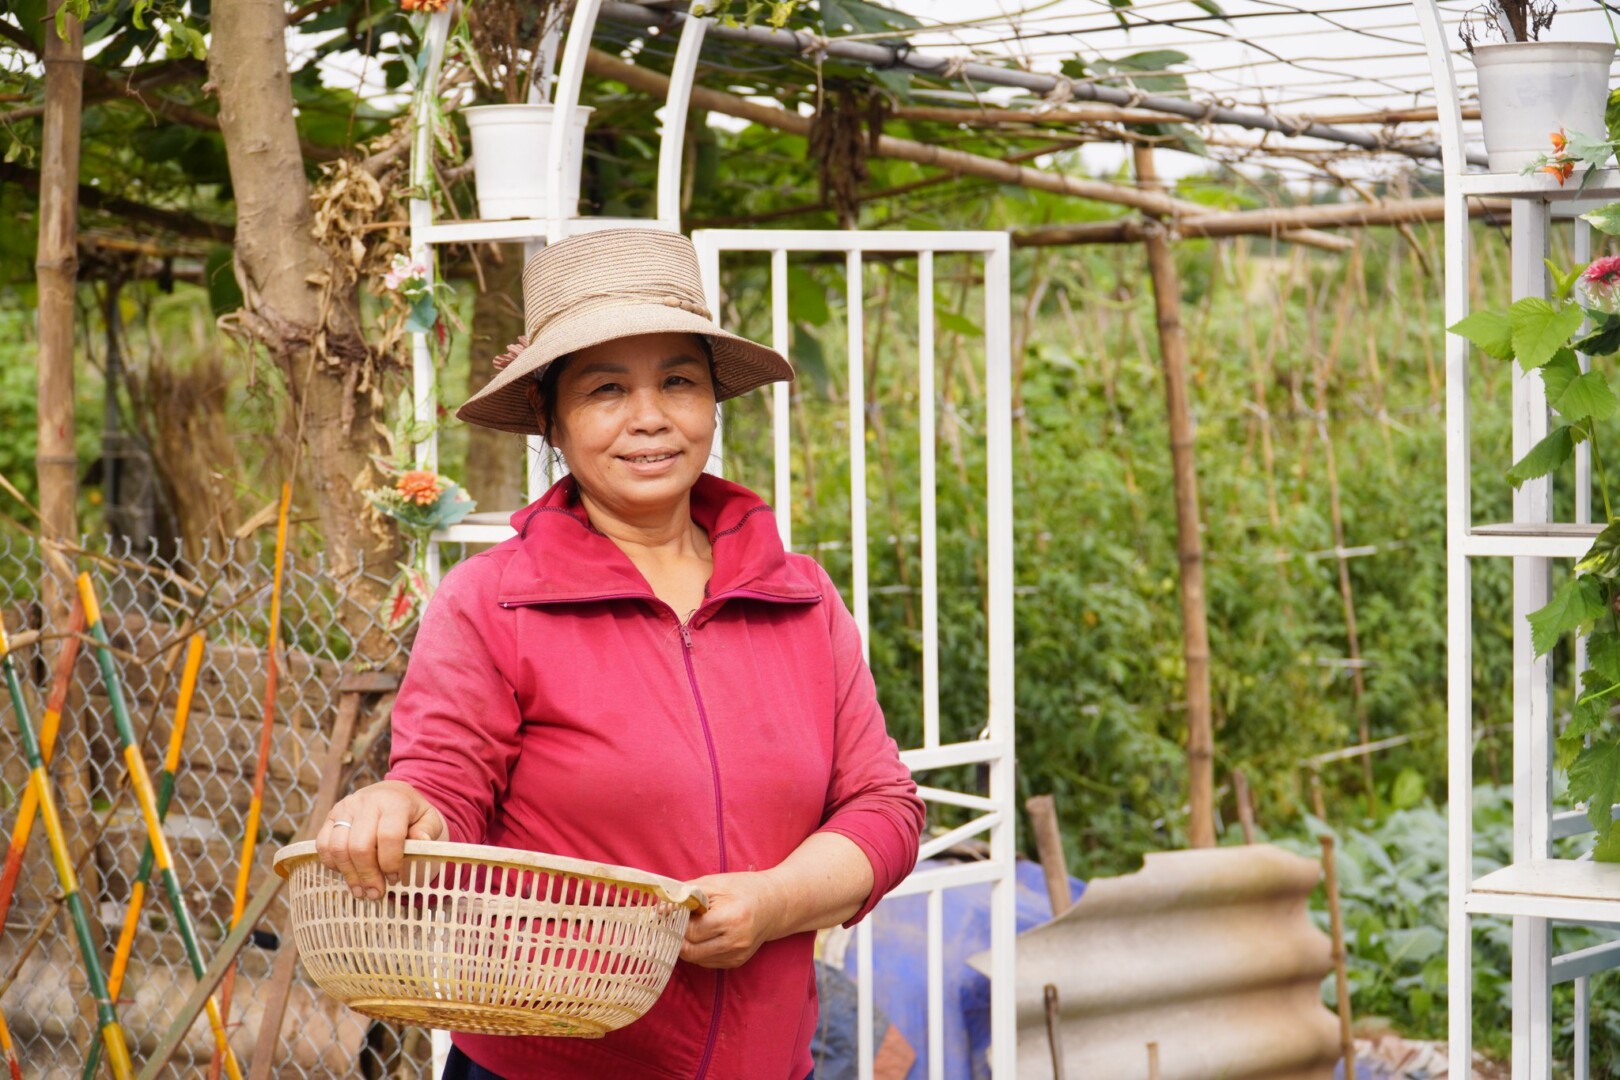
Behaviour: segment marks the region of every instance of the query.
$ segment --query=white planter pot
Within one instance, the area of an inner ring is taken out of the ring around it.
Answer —
[[[482,219],[538,218],[547,215],[545,187],[554,106],[547,104],[505,104],[462,108],[470,129],[479,214]],[[583,105],[575,109],[567,150],[559,212],[562,217],[577,216],[585,128],[592,109]]]
[[[1539,155],[1553,152],[1550,135],[1560,128],[1594,138],[1606,138],[1605,108],[1609,91],[1609,71],[1616,50],[1613,44],[1597,42],[1516,42],[1473,47],[1473,61],[1478,74],[1480,105],[1489,166],[1492,172],[1519,172]]]

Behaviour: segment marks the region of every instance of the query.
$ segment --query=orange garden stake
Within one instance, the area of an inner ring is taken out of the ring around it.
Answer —
[[[291,483],[283,482],[278,513],[273,581],[267,643],[266,681],[262,723],[251,798],[236,881],[230,927],[234,931],[246,907],[255,849],[262,811],[263,794],[270,754],[278,680],[278,654],[283,569],[291,495]],[[223,1012],[228,1022],[236,967],[234,961],[225,973],[220,995]],[[221,1062],[217,1053],[209,1064],[209,1080],[218,1080]]]

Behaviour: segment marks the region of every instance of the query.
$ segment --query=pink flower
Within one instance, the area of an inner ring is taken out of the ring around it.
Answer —
[[[427,265],[419,260],[413,261],[403,254],[396,254],[384,279],[384,286],[391,290],[399,290],[404,286],[407,292],[420,288],[429,272]]]
[[[1611,255],[1594,260],[1581,275],[1582,289],[1588,302],[1586,306],[1599,310],[1612,313],[1620,312],[1620,255]]]

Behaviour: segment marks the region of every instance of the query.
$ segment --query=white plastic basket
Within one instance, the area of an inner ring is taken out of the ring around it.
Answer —
[[[407,840],[401,879],[376,900],[356,899],[340,874],[321,865],[313,841],[286,846],[275,854],[275,870],[287,879],[293,936],[306,971],[323,991],[357,1011],[372,1017],[456,1031],[596,1038],[642,1017],[665,988],[692,912],[707,908],[701,891],[675,880],[637,870],[506,848]]]

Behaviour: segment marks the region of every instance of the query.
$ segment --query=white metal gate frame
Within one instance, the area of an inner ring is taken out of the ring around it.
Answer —
[[[1505,526],[1475,526],[1471,502],[1470,342],[1449,332],[1446,336],[1449,893],[1448,916],[1449,1047],[1451,1060],[1466,1069],[1472,1057],[1472,915],[1499,915],[1512,917],[1512,1075],[1515,1080],[1548,1080],[1552,1074],[1552,986],[1574,982],[1574,1079],[1586,1080],[1590,1073],[1589,978],[1620,966],[1620,941],[1556,956],[1551,931],[1554,921],[1620,925],[1620,894],[1573,899],[1546,875],[1569,863],[1554,858],[1553,841],[1591,831],[1584,809],[1556,812],[1552,801],[1553,671],[1551,656],[1535,657],[1526,618],[1549,600],[1551,562],[1585,555],[1593,530],[1574,530],[1554,522],[1551,476],[1525,483],[1513,494],[1513,522]],[[1445,18],[1436,0],[1413,0],[1433,78],[1444,167],[1445,315],[1447,327],[1467,317],[1473,267],[1468,198],[1490,196],[1511,198],[1512,299],[1548,296],[1546,267],[1552,218],[1568,216],[1615,199],[1620,189],[1613,173],[1589,185],[1585,204],[1544,176],[1468,172],[1459,92]],[[1483,888],[1473,875],[1473,692],[1472,559],[1513,558],[1513,862]],[[1543,383],[1515,365],[1512,378],[1512,457],[1517,460],[1548,433],[1549,415]],[[1591,523],[1589,446],[1575,450],[1575,525]],[[1574,217],[1574,256],[1579,263],[1591,257],[1591,226]],[[1575,677],[1586,665],[1584,639],[1575,654]]]
[[[710,310],[721,310],[720,261],[723,253],[769,252],[773,348],[789,356],[788,254],[843,252],[846,266],[848,437],[851,518],[852,608],[865,649],[870,639],[866,471],[865,328],[862,290],[865,253],[915,254],[918,266],[918,368],[923,744],[901,752],[913,773],[966,764],[986,765],[990,779],[986,796],[919,784],[924,800],[974,811],[971,821],[923,843],[918,860],[930,858],[973,836],[989,834],[989,860],[915,872],[889,895],[927,894],[928,1080],[943,1080],[945,1066],[943,982],[943,891],[950,888],[990,882],[991,1064],[995,1077],[1016,1076],[1015,936],[1016,932],[1016,819],[1015,764],[1010,305],[1010,240],[1005,232],[750,230],[701,230],[694,232]],[[939,717],[937,570],[934,259],[946,254],[980,254],[984,261],[986,498],[988,597],[988,719],[981,739],[942,744]],[[773,387],[774,504],[784,546],[792,546],[789,386],[780,382]],[[867,920],[856,927],[860,1080],[872,1078],[872,926]]]
[[[988,770],[988,795],[918,785],[925,800],[974,812],[968,823],[923,843],[918,859],[929,858],[970,837],[988,833],[991,855],[986,861],[915,872],[890,895],[927,894],[928,1080],[942,1080],[945,1068],[943,893],[945,889],[990,884],[991,1068],[997,1078],[1016,1075],[1016,1003],[1015,999],[1016,847],[1010,319],[1010,242],[1004,232],[782,231],[709,230],[694,234],[711,309],[719,311],[720,259],[724,252],[759,251],[771,253],[774,346],[788,355],[787,260],[790,252],[844,252],[848,271],[850,484],[854,611],[865,648],[869,639],[862,268],[866,252],[914,254],[919,273],[919,402],[935,403],[933,269],[935,255],[975,253],[983,257],[985,281],[988,626],[988,721],[980,739],[958,743],[940,742],[935,495],[935,411],[920,408],[920,457],[924,720],[923,745],[902,751],[907,766],[916,772],[979,764]],[[691,88],[709,19],[689,17],[683,23],[662,118],[655,218],[560,217],[566,142],[580,98],[589,43],[603,0],[578,0],[573,9],[554,87],[549,69],[557,57],[557,35],[544,41],[530,100],[543,102],[549,88],[556,108],[548,151],[547,216],[528,220],[435,222],[431,201],[414,197],[410,204],[411,255],[432,269],[431,247],[441,242],[523,241],[526,255],[570,234],[603,228],[638,227],[679,231],[681,162]],[[456,8],[431,16],[424,41],[427,56],[413,109],[412,183],[420,193],[431,183],[432,113],[442,59]],[[869,920],[856,928],[860,1080],[873,1076],[872,930]],[[784,544],[791,544],[790,449],[786,384],[774,387],[775,503]],[[512,535],[503,515],[481,514],[434,535],[428,554],[431,579],[438,580],[440,543],[497,542]],[[416,334],[412,342],[415,417],[431,427],[437,416],[436,370],[426,334]],[[541,440],[528,440],[528,492],[536,499],[551,481]],[[414,449],[418,467],[437,468],[437,436],[431,432]],[[434,1032],[435,1076],[441,1069],[449,1035]]]

